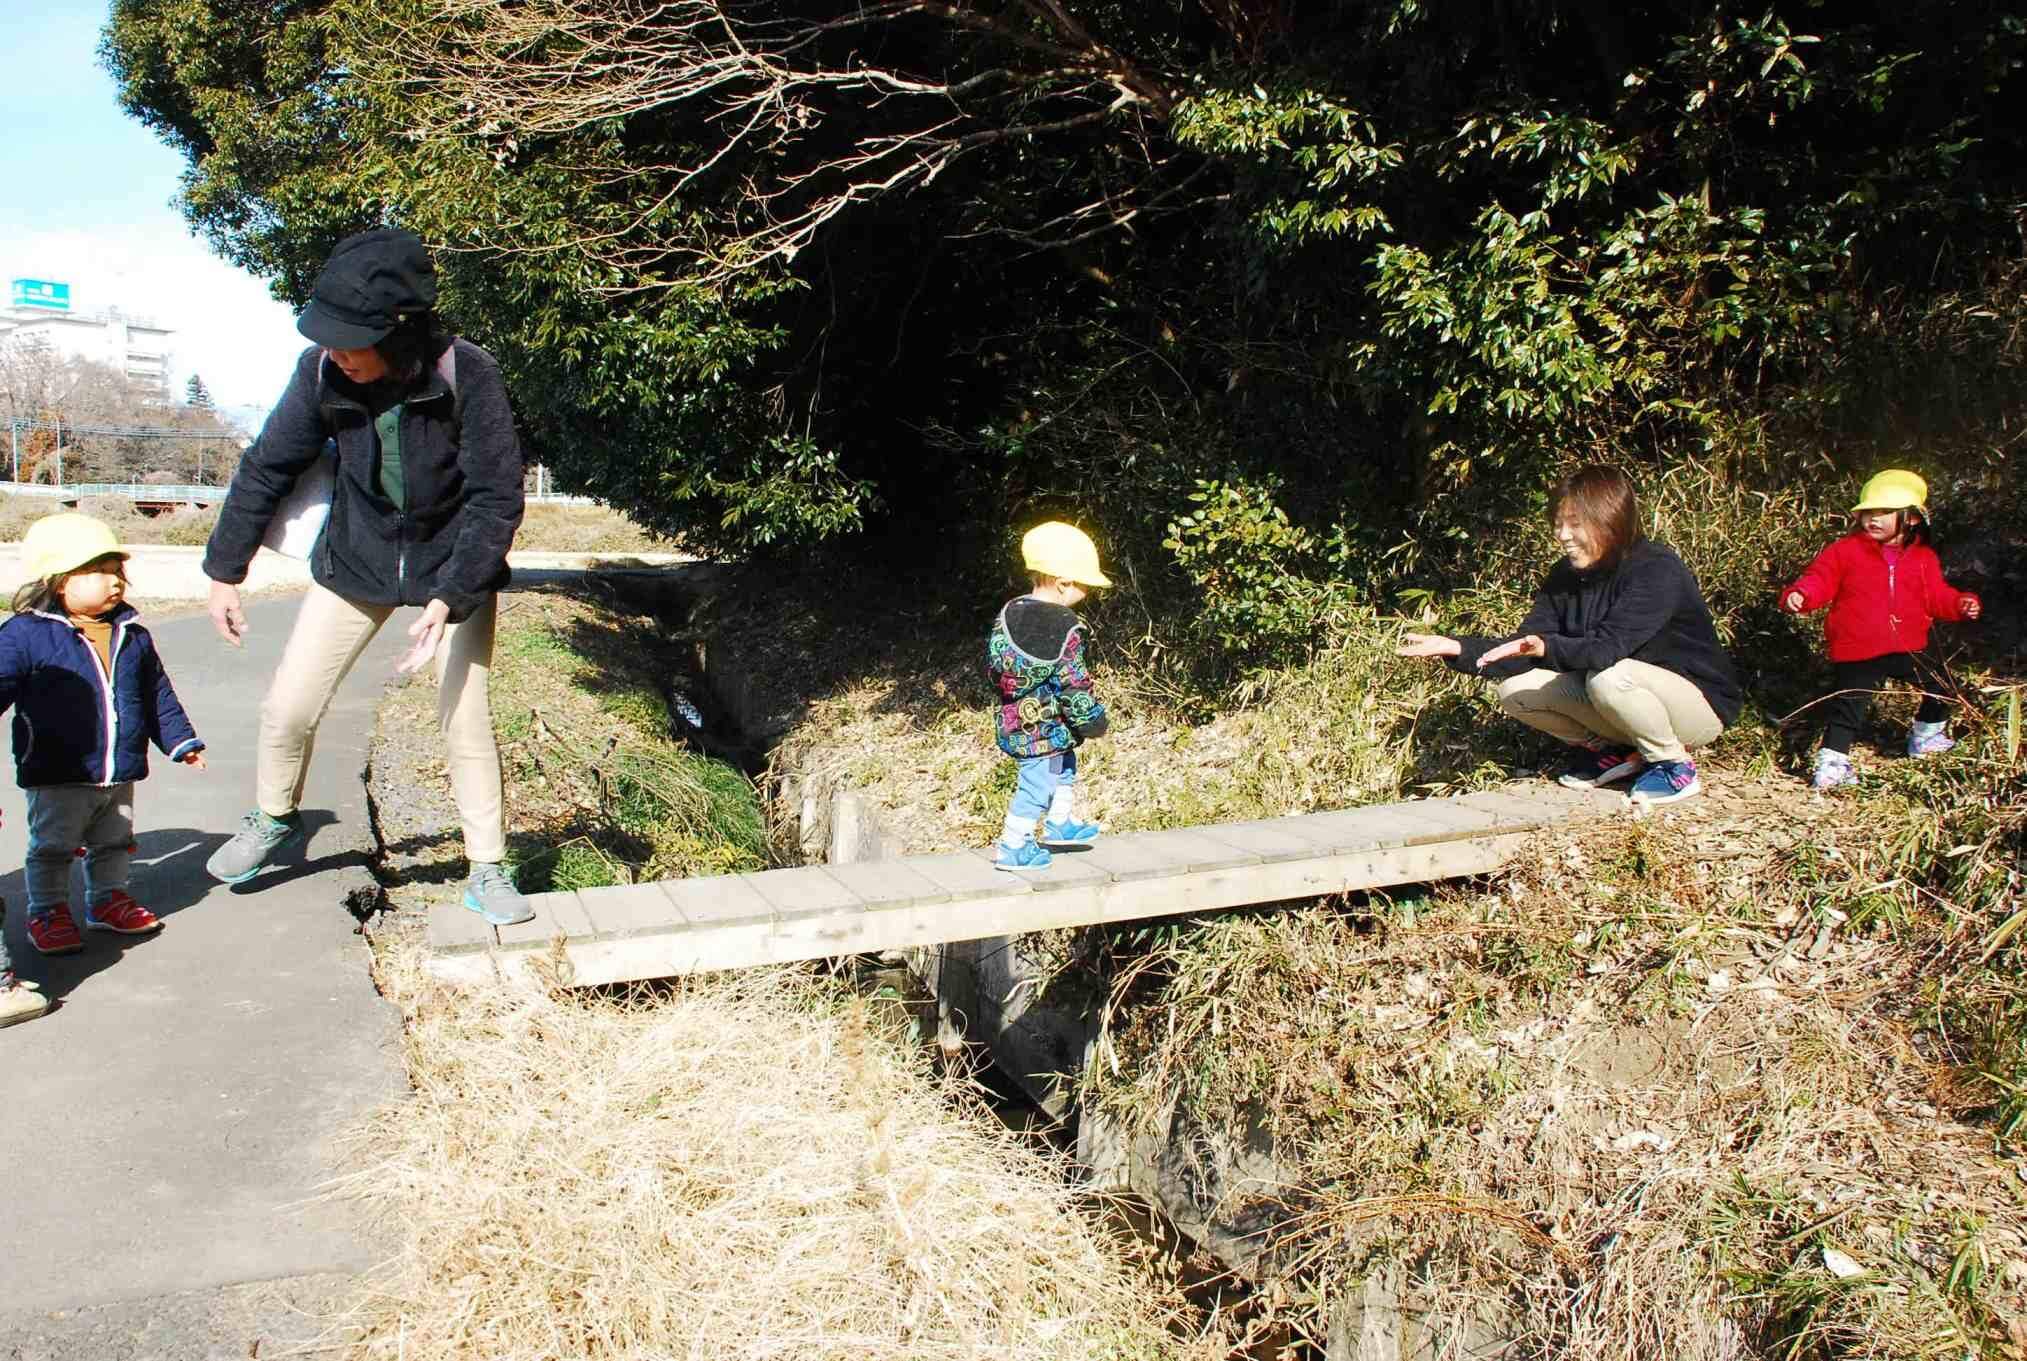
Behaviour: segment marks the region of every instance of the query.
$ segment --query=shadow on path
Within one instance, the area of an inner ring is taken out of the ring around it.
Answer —
[[[17,974],[40,983],[43,994],[56,1004],[90,978],[116,964],[130,951],[144,950],[175,928],[173,918],[215,896],[219,910],[232,910],[232,901],[341,865],[368,863],[366,854],[355,848],[307,860],[304,851],[314,844],[319,831],[334,826],[338,819],[328,810],[305,810],[306,839],[283,854],[275,868],[242,885],[227,887],[204,873],[205,861],[229,838],[224,834],[177,827],[137,831],[129,888],[132,896],[165,921],[164,930],[136,937],[101,931],[84,931],[85,950],[72,955],[42,956],[29,944],[25,932],[25,878],[19,867],[0,878],[0,898],[15,906],[6,915],[6,943]],[[84,885],[81,866],[73,870],[71,910],[83,930]]]

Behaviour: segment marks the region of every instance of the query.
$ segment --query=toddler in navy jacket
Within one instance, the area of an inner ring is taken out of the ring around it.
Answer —
[[[84,946],[69,904],[71,864],[82,853],[86,890],[84,928],[137,936],[160,929],[161,920],[127,893],[133,842],[133,788],[147,773],[147,745],[151,741],[173,760],[202,770],[203,748],[183,710],[150,636],[125,598],[125,551],[108,525],[87,515],[64,513],[31,524],[21,546],[30,579],[15,595],[13,616],[0,625],[0,713],[12,708],[17,781],[25,791],[29,821],[27,858],[28,942],[43,955],[69,954]],[[0,989],[24,992],[0,943]],[[9,991],[0,991],[0,1011],[6,1010]]]

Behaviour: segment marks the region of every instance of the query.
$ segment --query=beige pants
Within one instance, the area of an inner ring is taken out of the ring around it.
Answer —
[[[1530,726],[1574,745],[1593,745],[1601,741],[1634,745],[1647,762],[1685,760],[1688,748],[1704,745],[1718,736],[1724,726],[1695,684],[1677,672],[1629,658],[1599,672],[1587,673],[1535,669],[1497,684],[1502,711]]]
[[[262,707],[257,767],[257,798],[260,809],[275,818],[293,813],[300,801],[317,728],[337,688],[369,641],[394,611],[393,607],[357,604],[312,583]],[[445,738],[449,776],[462,823],[467,858],[474,862],[500,862],[505,852],[501,766],[489,707],[488,676],[494,642],[497,600],[490,600],[467,619],[446,629],[434,657],[439,724]]]

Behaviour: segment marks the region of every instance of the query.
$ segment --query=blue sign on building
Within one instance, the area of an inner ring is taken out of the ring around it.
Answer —
[[[70,285],[66,283],[22,278],[12,280],[12,306],[57,311],[68,311],[70,307]]]

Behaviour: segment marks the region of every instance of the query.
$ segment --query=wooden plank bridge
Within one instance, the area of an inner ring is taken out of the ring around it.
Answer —
[[[1482,873],[1503,865],[1537,830],[1625,808],[1619,793],[1573,791],[1544,783],[1498,791],[1157,832],[1109,835],[1089,849],[1058,852],[1046,871],[1004,872],[983,849],[531,895],[537,916],[522,925],[494,928],[453,899],[435,908],[428,926],[429,969],[447,980],[479,983],[538,959],[554,961],[560,981],[588,986],[1263,904]]]

